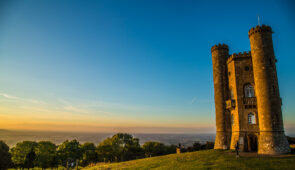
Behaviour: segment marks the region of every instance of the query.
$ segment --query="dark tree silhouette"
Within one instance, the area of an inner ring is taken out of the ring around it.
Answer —
[[[34,163],[36,156],[35,151],[34,153],[34,148],[32,147],[30,152],[26,155],[24,163],[24,166],[22,167],[27,168],[29,169],[30,168],[34,168]]]
[[[81,164],[82,166],[86,166],[92,163],[96,163],[98,160],[98,154],[97,154],[95,145],[92,143],[83,143],[85,144],[81,145],[82,153],[82,157]]]
[[[36,142],[28,141],[24,141],[16,144],[16,146],[12,148],[10,152],[11,152],[12,157],[11,158],[14,165],[16,167],[24,168],[31,167],[32,163],[31,159],[35,158],[34,157],[34,149],[37,145],[37,143]]]
[[[2,141],[0,141],[0,170],[4,170],[10,168],[12,165],[10,152],[9,154],[9,146],[5,143]]]
[[[36,155],[36,161],[35,161],[37,166],[43,168],[41,169],[45,169],[51,167],[54,161],[56,162],[57,161],[53,159],[56,159],[56,145],[51,142],[47,141],[40,141],[36,147],[35,151]]]
[[[58,155],[58,159],[59,159],[61,164],[64,166],[68,166],[76,163],[77,160],[81,160],[80,159],[82,155],[82,151],[81,146],[77,140],[67,141],[69,140],[67,140],[62,143],[62,144],[58,146],[57,151]]]
[[[195,142],[193,145],[193,150],[196,151],[203,149],[202,148],[201,144],[199,142]]]
[[[132,135],[124,133],[120,133],[116,134],[112,137],[106,139],[97,146],[97,151],[99,158],[103,161],[112,161],[110,162],[117,161],[124,161],[128,160],[135,159],[138,157],[142,157],[143,153],[141,148],[140,147],[139,141],[138,139],[133,137]]]

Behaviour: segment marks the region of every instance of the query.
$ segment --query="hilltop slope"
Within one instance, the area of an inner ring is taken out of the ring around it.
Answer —
[[[187,153],[166,155],[157,157],[141,159],[130,161],[118,163],[112,163],[106,164],[102,163],[97,165],[93,167],[84,168],[89,170],[104,169],[206,169],[210,168],[217,169],[294,169],[295,155],[286,155],[274,157],[259,157],[254,154],[246,155],[239,158],[236,158],[234,154],[229,151],[211,150],[207,150],[203,151],[199,151]]]

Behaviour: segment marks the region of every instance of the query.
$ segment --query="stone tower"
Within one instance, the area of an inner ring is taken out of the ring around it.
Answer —
[[[228,46],[223,44],[221,46],[220,44],[212,47],[211,49],[213,65],[214,90],[215,98],[216,121],[216,136],[214,149],[228,149],[227,135],[226,129],[226,125],[225,121],[226,121],[225,111],[226,111],[225,107],[225,103],[227,96],[227,92],[226,88],[227,84],[227,78],[226,59],[227,59],[229,55],[229,51]]]
[[[282,119],[281,100],[279,92],[278,81],[276,69],[276,60],[274,54],[273,44],[272,39],[272,31],[271,27],[262,25],[264,26],[258,26],[255,28],[250,29],[248,33],[250,41],[253,69],[255,85],[255,89],[257,96],[257,107],[259,118],[259,129],[260,133],[258,139],[258,153],[263,154],[276,154],[290,152],[290,148],[284,133],[283,121]]]
[[[279,91],[274,52],[272,41],[272,31],[271,27],[262,25],[251,29],[248,33],[250,41],[251,51],[249,52],[229,54],[229,49],[227,45],[223,44],[216,45],[211,48],[213,67],[214,90],[215,100],[216,122],[216,130],[215,149],[234,149],[237,142],[239,142],[241,151],[256,151],[260,154],[278,154],[290,152],[290,147],[284,134],[284,130],[282,117],[281,102]]]

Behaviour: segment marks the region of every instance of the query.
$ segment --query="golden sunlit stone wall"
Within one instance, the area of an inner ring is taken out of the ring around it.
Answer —
[[[251,52],[247,52],[229,55],[229,49],[227,45],[223,44],[216,45],[211,48],[213,67],[214,91],[215,99],[216,121],[216,130],[215,149],[234,149],[238,140],[239,142],[241,151],[258,151],[259,154],[278,154],[290,152],[290,148],[285,136],[284,132],[281,107],[281,101],[278,84],[277,74],[275,65],[276,61],[273,48],[272,39],[272,31],[270,27],[265,25],[250,29],[249,33]],[[251,85],[255,90],[255,95],[250,97],[245,94],[245,85]],[[250,123],[248,117],[250,113],[254,114],[254,123]]]
[[[214,87],[215,101],[216,123],[216,136],[214,149],[228,149],[228,143],[226,135],[225,122],[225,103],[227,96],[227,79],[226,72],[227,74],[226,64],[226,60],[229,54],[228,53],[228,46],[226,45],[217,45],[219,46],[214,46],[211,48],[213,65],[213,73]]]
[[[231,113],[234,117],[234,120],[232,126],[232,138],[231,142],[230,149],[234,149],[237,141],[241,142],[240,143],[240,149],[243,151],[249,151],[255,149],[248,145],[249,140],[249,136],[253,136],[253,135],[257,137],[259,129],[258,120],[256,101],[256,97],[249,97],[251,98],[245,96],[245,85],[249,84],[255,86],[254,82],[252,65],[251,54],[250,52],[243,52],[245,53],[233,54],[228,58],[227,62],[229,82],[229,90],[231,90],[233,94],[232,95],[235,103],[235,107],[230,107]],[[249,124],[248,119],[248,114],[252,112],[255,116],[255,124]]]
[[[252,59],[256,93],[257,95],[257,102],[259,118],[259,125],[260,133],[258,141],[259,142],[258,149],[258,153],[265,154],[276,154],[290,152],[290,148],[284,133],[281,105],[281,100],[279,92],[278,82],[276,68],[276,60],[274,54],[273,44],[272,39],[272,31],[271,27],[262,25],[251,29],[248,33],[250,40]]]

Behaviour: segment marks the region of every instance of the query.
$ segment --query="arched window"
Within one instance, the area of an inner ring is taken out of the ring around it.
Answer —
[[[251,112],[248,114],[248,123],[251,124],[256,124],[255,114]]]
[[[245,97],[250,97],[248,98],[252,97],[255,97],[254,87],[250,84],[246,84],[248,85],[245,85],[244,89]]]

